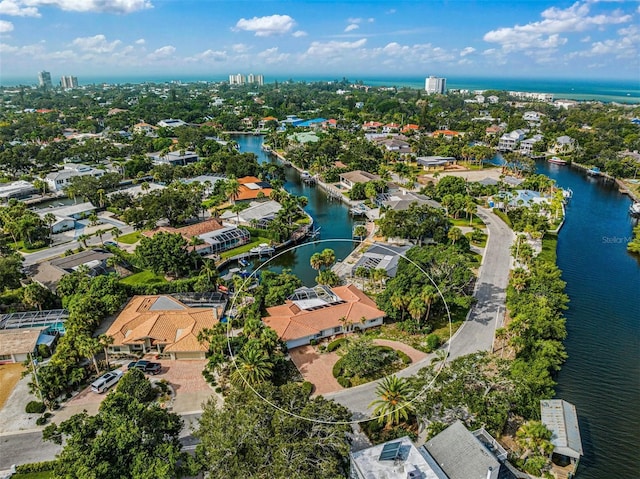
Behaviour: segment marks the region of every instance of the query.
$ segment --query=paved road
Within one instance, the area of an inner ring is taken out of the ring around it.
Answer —
[[[474,295],[477,300],[466,321],[456,333],[449,344],[442,346],[450,351],[449,360],[478,351],[491,349],[498,319],[502,320],[509,272],[511,265],[510,247],[515,238],[513,233],[506,224],[488,209],[478,208],[478,214],[486,224],[489,232],[489,238]],[[354,419],[368,418],[371,412],[367,407],[376,397],[375,391],[377,381],[325,395],[326,398],[335,400],[352,411]],[[410,366],[397,375],[404,377],[411,376],[431,362],[435,355],[431,354],[424,359]]]
[[[42,440],[42,431],[32,431],[5,433],[0,434],[0,471],[8,469],[13,465],[53,460],[62,448],[54,443]],[[181,416],[184,421],[183,431],[180,435],[180,441],[186,451],[194,450],[198,440],[192,436],[193,427],[197,427],[198,421],[201,415],[200,413],[194,413]]]

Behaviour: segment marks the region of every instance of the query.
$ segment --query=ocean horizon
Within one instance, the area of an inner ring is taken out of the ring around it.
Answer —
[[[553,94],[555,98],[589,101],[616,102],[633,104],[640,103],[640,80],[588,79],[555,79],[488,77],[454,77],[447,77],[447,90],[491,90],[533,92]],[[159,75],[150,74],[131,76],[113,76],[109,75],[84,77],[78,76],[79,85],[108,84],[128,84],[177,82],[186,83],[227,81],[229,76],[197,74],[188,75],[182,74],[169,75],[165,74]],[[376,87],[384,86],[401,88],[424,89],[425,77],[357,76],[345,76],[350,83],[361,83]],[[342,81],[342,76],[305,76],[281,75],[279,76],[265,76],[265,83],[284,82],[290,80],[297,82]],[[37,85],[37,75],[33,77],[0,77],[0,86],[5,87]]]

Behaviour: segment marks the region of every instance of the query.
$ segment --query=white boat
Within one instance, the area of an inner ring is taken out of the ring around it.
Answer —
[[[264,255],[272,254],[275,252],[275,248],[266,243],[260,243],[257,247],[251,248],[250,251],[251,254]]]
[[[551,163],[559,165],[566,165],[567,163],[567,161],[555,156],[547,160],[550,164]]]
[[[640,202],[636,202],[629,206],[629,213],[634,216],[640,216]]]
[[[587,174],[590,176],[599,176],[601,175],[601,171],[600,168],[594,166],[594,167],[591,168],[587,170]]]

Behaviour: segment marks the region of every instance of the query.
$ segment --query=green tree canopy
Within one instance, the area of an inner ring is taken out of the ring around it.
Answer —
[[[180,234],[160,232],[149,238],[143,238],[135,251],[135,256],[137,260],[142,266],[150,269],[156,273],[170,274],[176,276],[182,276],[192,268],[194,262],[192,257],[195,253],[187,251],[188,243]]]

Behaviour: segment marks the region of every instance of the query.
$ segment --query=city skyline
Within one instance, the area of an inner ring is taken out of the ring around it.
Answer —
[[[597,0],[561,1],[521,1],[516,8],[504,1],[395,2],[363,1],[341,2],[304,0],[297,2],[232,2],[228,1],[190,2],[147,0],[0,0],[0,81],[14,77],[33,77],[35,84],[39,70],[51,71],[54,76],[72,71],[77,76],[113,75],[126,76],[185,74],[223,76],[242,71],[259,71],[266,76],[299,75],[346,75],[477,76],[498,75],[506,77],[638,79],[640,34],[640,4],[634,0],[613,2]]]

